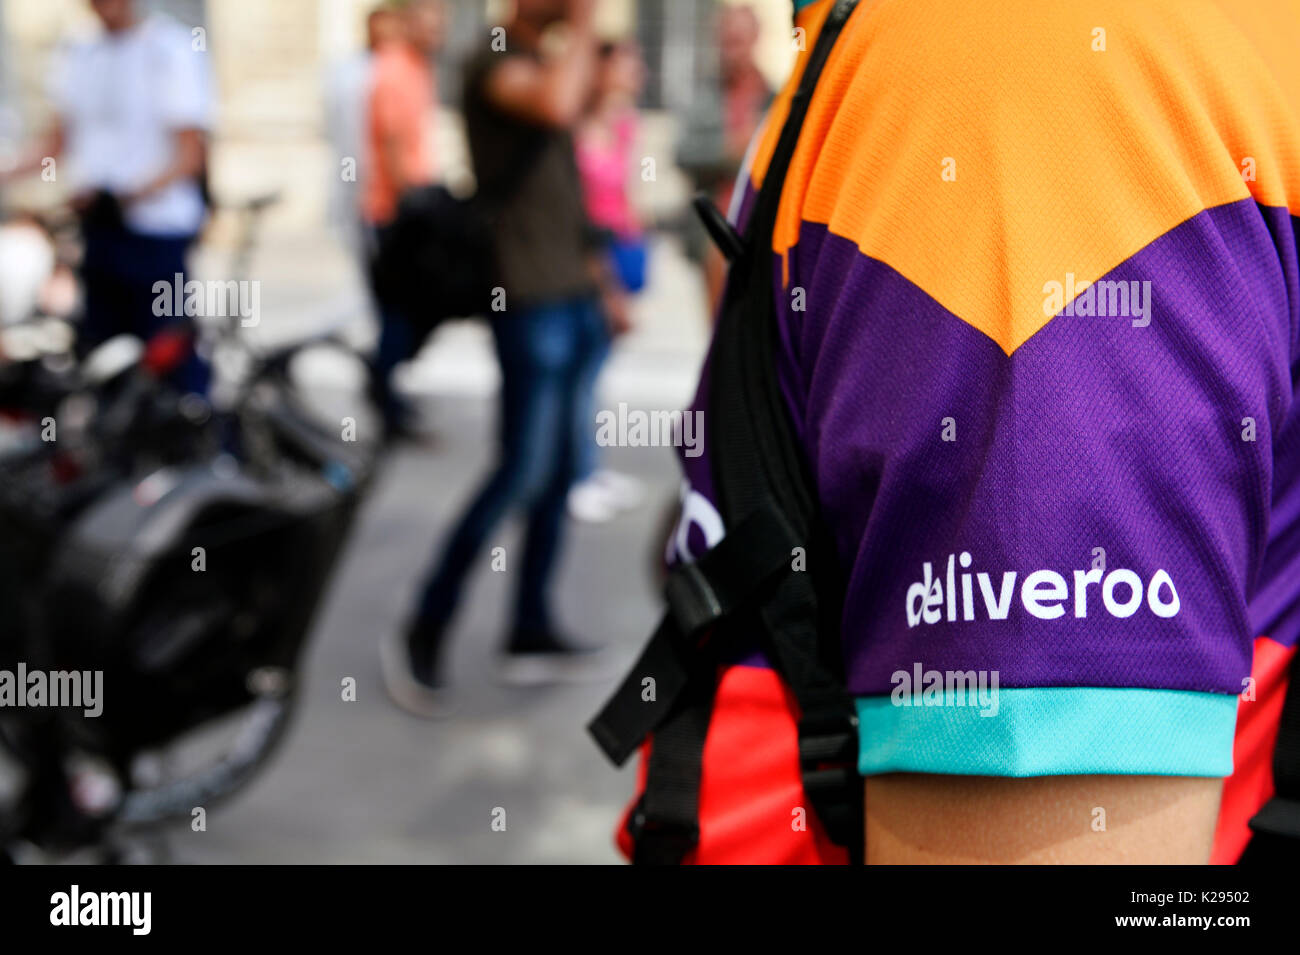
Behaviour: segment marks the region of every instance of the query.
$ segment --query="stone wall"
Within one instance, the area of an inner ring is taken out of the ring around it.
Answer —
[[[213,185],[219,200],[234,202],[270,190],[281,190],[286,198],[267,223],[270,229],[308,229],[322,222],[338,164],[325,139],[322,80],[331,65],[362,47],[364,19],[374,0],[141,0],[205,31],[220,99],[217,129],[213,141]],[[683,108],[707,69],[708,44],[703,38],[713,4],[738,0],[603,0],[601,29],[610,35],[638,31],[658,48],[646,50],[663,75],[660,98],[667,112],[648,117],[646,154],[655,156],[661,171],[671,166],[674,108]],[[49,54],[63,37],[97,28],[84,0],[0,0],[0,23],[9,45],[4,51],[13,115],[29,135],[50,121],[44,93]],[[503,7],[502,0],[448,0],[454,10],[450,44],[453,54],[441,68],[441,90],[453,104],[457,98],[455,57],[474,43]],[[767,30],[764,46],[764,70],[776,78],[789,67],[789,0],[747,0],[757,6]],[[454,110],[443,110],[439,140],[443,168],[456,168],[465,161]],[[671,187],[648,189],[647,205],[662,207],[681,200]]]

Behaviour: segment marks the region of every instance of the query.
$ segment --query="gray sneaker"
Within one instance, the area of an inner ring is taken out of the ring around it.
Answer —
[[[454,711],[448,687],[435,676],[431,655],[418,628],[411,627],[403,631],[394,631],[388,634],[380,644],[381,673],[390,698],[402,709],[414,715],[431,719],[446,717]]]
[[[602,647],[581,647],[570,644],[550,632],[516,631],[512,636],[507,648],[497,656],[497,674],[500,682],[515,686],[534,686],[561,683],[582,683],[602,681],[612,674],[611,663]]]

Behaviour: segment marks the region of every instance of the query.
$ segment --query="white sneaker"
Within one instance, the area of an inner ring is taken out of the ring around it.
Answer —
[[[525,651],[506,650],[498,653],[496,660],[497,677],[500,682],[514,686],[534,686],[562,683],[583,683],[600,681],[610,677],[612,661],[604,648],[575,647],[552,637],[535,648]]]
[[[639,507],[644,500],[646,494],[644,482],[627,474],[610,470],[602,469],[596,471],[589,479],[605,490],[609,503],[617,510],[631,510]]]
[[[604,523],[613,519],[617,510],[606,488],[590,478],[573,486],[568,493],[567,504],[570,516],[576,520],[589,523]]]

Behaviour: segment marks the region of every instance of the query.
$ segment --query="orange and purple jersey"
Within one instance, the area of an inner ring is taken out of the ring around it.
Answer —
[[[846,675],[860,715],[859,771],[983,775],[1142,774],[1227,777],[1213,860],[1234,861],[1249,837],[1245,822],[1271,794],[1271,759],[1288,664],[1300,635],[1300,261],[1294,216],[1300,209],[1300,4],[1278,0],[1008,0],[995,4],[929,0],[862,0],[826,64],[789,169],[773,242],[781,383],[848,586],[841,625]],[[713,726],[733,704],[749,708],[749,735],[732,748],[752,765],[774,720],[788,720],[791,704],[756,653],[723,677]],[[687,481],[676,557],[690,560],[726,533],[716,511],[707,455],[683,460]],[[746,219],[783,123],[802,60],[757,140],[739,218]],[[763,770],[798,788],[791,727]],[[731,783],[753,796],[737,769],[711,768],[707,748],[702,804]],[[808,50],[831,3],[819,0],[795,15]],[[780,850],[790,860],[814,855],[795,832]],[[790,808],[775,797],[765,811],[789,824]],[[728,838],[704,825],[700,851]]]

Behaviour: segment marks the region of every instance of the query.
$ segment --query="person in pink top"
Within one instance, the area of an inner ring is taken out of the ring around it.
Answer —
[[[629,195],[628,182],[639,166],[636,150],[639,134],[639,118],[636,108],[644,83],[645,68],[639,47],[633,42],[606,43],[600,48],[598,72],[589,108],[576,136],[575,148],[588,219],[608,250],[607,267],[625,294],[634,296],[645,284],[647,250],[644,232]],[[598,467],[598,450],[593,436],[582,456],[579,478],[569,493],[569,511],[575,519],[598,522],[610,519],[617,511],[636,506],[644,495],[640,483],[629,476]],[[607,303],[607,323],[611,336],[601,344],[603,353],[590,366],[590,380],[583,383],[589,424],[595,421],[594,394],[596,377],[608,354],[612,337],[628,330],[626,295],[612,307]]]
[[[644,68],[638,48],[631,42],[605,44],[601,47],[599,72],[590,107],[578,133],[576,148],[588,216],[593,224],[623,238],[639,237],[641,229],[626,186],[634,163],[633,149],[638,136],[639,119],[635,105],[643,83]]]

